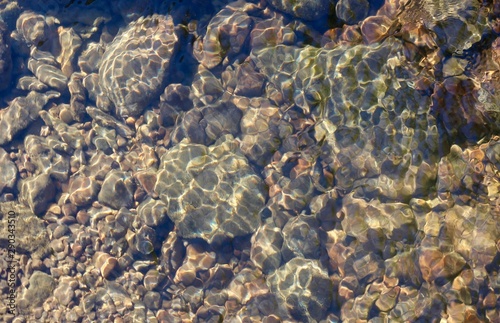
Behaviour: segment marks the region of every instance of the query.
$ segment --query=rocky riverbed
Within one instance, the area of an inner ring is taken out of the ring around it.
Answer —
[[[493,0],[303,0],[221,1],[92,0],[2,1],[0,10],[0,317],[9,322],[500,322],[500,94],[500,2]]]

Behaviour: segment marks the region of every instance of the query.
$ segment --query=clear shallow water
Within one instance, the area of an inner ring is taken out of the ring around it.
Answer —
[[[40,3],[6,2],[1,4],[2,34],[0,45],[2,110],[0,116],[0,191],[3,309],[8,320],[42,321],[221,322],[415,321],[444,319],[455,322],[494,321],[498,314],[498,267],[499,163],[497,87],[498,70],[496,12],[495,4],[424,1],[414,2],[308,2],[298,6],[276,1],[267,3],[97,1]]]

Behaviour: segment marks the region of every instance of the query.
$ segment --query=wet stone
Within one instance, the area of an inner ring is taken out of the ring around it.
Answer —
[[[64,75],[69,78],[73,73],[75,69],[76,63],[76,53],[82,45],[82,40],[73,28],[69,28],[59,27],[58,30],[59,38],[59,42],[61,45],[61,53],[57,59],[61,66],[61,70]]]
[[[207,145],[213,144],[219,138],[223,135],[229,133],[235,136],[239,133],[240,129],[239,125],[242,114],[240,110],[233,104],[229,102],[222,102],[220,103],[211,105],[200,108],[194,108],[181,117],[179,124],[173,132],[172,137],[174,143],[178,143],[185,138],[189,138],[192,143],[197,143]]]
[[[144,281],[144,286],[145,286],[147,290],[153,290],[157,288],[166,278],[165,274],[161,273],[157,270],[151,269],[145,274]]]
[[[326,311],[329,307],[332,299],[332,285],[325,269],[320,266],[317,261],[300,258],[294,258],[289,262],[267,278],[267,282],[271,290],[288,310],[291,316],[295,319],[307,322],[312,322],[325,316]],[[300,305],[305,304],[305,306]]]
[[[161,164],[155,189],[161,199],[167,206],[168,215],[178,228],[181,237],[200,237],[210,242],[225,237],[230,238],[251,233],[256,230],[260,221],[258,213],[263,206],[265,193],[263,183],[250,167],[246,159],[239,150],[238,144],[229,134],[221,138],[212,146],[208,147],[197,144],[190,144],[184,141],[174,147],[162,156]]]
[[[42,92],[48,89],[48,86],[44,83],[39,80],[35,77],[31,76],[22,76],[18,81],[17,86],[16,88],[21,90]]]
[[[413,3],[405,9],[399,19],[401,22],[410,26],[420,19],[426,26],[431,26],[437,45],[445,52],[459,54],[480,40],[481,36],[486,29],[486,20],[485,13],[480,8],[480,4],[473,1],[459,1],[447,0],[442,2],[435,0],[425,0],[417,3]]]
[[[2,215],[2,219],[0,223],[0,232],[2,235],[0,238],[0,245],[7,249],[8,243],[8,217],[9,211],[14,211],[16,214],[16,251],[22,253],[28,254],[35,258],[43,259],[49,252],[49,235],[43,220],[39,219],[28,207],[14,202],[6,202],[4,203],[0,203],[0,212]]]
[[[196,243],[192,243],[186,247],[186,256],[182,265],[178,269],[174,278],[174,282],[178,283],[181,282],[186,286],[190,285],[196,280],[197,274],[201,271],[207,270],[211,268],[215,265],[215,259],[216,255],[214,251],[205,250],[207,249],[204,245]]]
[[[191,86],[194,98],[193,102],[196,107],[202,107],[209,104],[215,103],[222,95],[224,91],[221,80],[219,79],[212,73],[206,68],[200,64],[197,72],[194,77],[193,82]]]
[[[73,73],[70,77],[68,84],[68,88],[71,96],[70,101],[69,109],[61,110],[59,116],[62,121],[68,124],[70,124],[72,120],[82,122],[85,114],[85,106],[86,94],[83,82],[84,75],[81,73]]]
[[[19,306],[22,312],[28,313],[34,308],[43,304],[44,301],[50,296],[51,296],[56,286],[56,282],[51,276],[39,271],[35,271],[31,276],[29,280],[30,284],[29,286],[19,298],[18,301]]]
[[[0,148],[0,195],[5,189],[9,190],[13,189],[17,180],[18,176],[18,171],[16,165],[10,159],[7,153],[4,149]]]
[[[133,202],[133,196],[135,189],[135,185],[133,180],[129,173],[116,170],[112,170],[105,178],[100,191],[98,195],[98,200],[102,203],[111,207],[118,210],[122,207],[128,208],[132,206]]]
[[[193,53],[197,60],[207,68],[210,69],[220,64],[225,57],[238,54],[242,48],[250,31],[250,26],[252,21],[246,13],[240,10],[234,10],[229,8],[225,8],[214,16],[208,25],[206,35],[195,42]]]
[[[169,84],[165,89],[164,93],[161,95],[160,100],[159,109],[160,107],[160,124],[166,127],[174,125],[178,117],[182,111],[188,111],[194,106],[190,97],[191,91],[189,87],[179,84]]]
[[[248,159],[260,165],[264,165],[268,163],[273,154],[280,146],[283,139],[292,132],[291,126],[281,118],[280,112],[278,108],[274,106],[267,106],[264,101],[262,106],[258,108],[248,108],[244,113],[240,124],[242,136],[241,150]]]
[[[47,92],[42,94],[34,91],[32,91],[25,97],[17,97],[9,106],[9,107],[1,111],[0,118],[0,129],[4,129],[0,134],[0,145],[4,145],[12,140],[14,136],[24,129],[39,117],[38,112],[41,111],[50,99],[60,97],[59,93],[52,91]]]
[[[65,282],[61,281],[58,286],[54,291],[54,295],[61,305],[66,306],[70,303],[73,298],[75,294],[73,289],[70,285],[69,282]]]
[[[174,30],[173,19],[169,16],[152,15],[154,16],[142,17],[128,25],[113,41],[106,49],[102,59],[102,63],[99,69],[99,82],[105,95],[112,101],[116,109],[116,114],[123,117],[139,115],[144,109],[154,95],[158,94],[169,65],[170,59],[177,47],[177,36]]]
[[[37,215],[43,215],[47,208],[50,202],[54,199],[55,195],[55,188],[52,180],[48,174],[42,174],[27,179],[21,182],[21,199],[25,205],[29,206],[33,213]]]
[[[152,199],[149,198],[141,203],[138,207],[137,211],[140,221],[145,224],[152,227],[163,225],[168,218],[167,215],[167,208],[165,204],[161,201]]]
[[[82,206],[90,204],[95,200],[100,189],[100,185],[93,179],[89,177],[77,177],[70,180],[71,184],[69,190],[70,195],[69,198],[72,203],[78,206]]]
[[[36,167],[38,173],[42,173],[49,174],[52,179],[62,182],[68,179],[70,167],[69,159],[67,155],[72,149],[52,136],[47,138],[31,135],[25,137],[24,143],[27,153],[33,163]]]
[[[352,25],[357,23],[363,20],[367,17],[369,11],[370,5],[367,0],[339,0],[336,5],[336,13],[338,18],[344,21],[348,24]]]
[[[283,244],[281,252],[285,262],[296,257],[312,259],[318,259],[320,256],[320,241],[318,229],[319,229],[319,223],[314,216],[299,215],[297,217],[290,219],[283,229]]]
[[[261,269],[263,273],[267,274],[273,272],[280,267],[282,261],[281,250],[283,243],[283,235],[270,219],[263,224],[252,237],[252,245],[250,253],[250,257],[255,266]]]
[[[109,254],[101,252],[98,252],[94,255],[93,260],[95,265],[99,270],[101,274],[104,278],[109,278],[112,273],[114,272],[115,268],[117,268],[118,262],[116,258],[109,255]]]
[[[67,89],[68,77],[64,75],[62,71],[59,69],[58,64],[52,54],[33,49],[31,53],[31,57],[28,61],[28,68],[40,81],[57,90],[60,92],[64,92]]]
[[[269,3],[277,9],[293,16],[307,20],[314,20],[323,17],[329,13],[330,6],[333,6],[335,2],[328,0],[323,0],[305,1],[301,0],[297,1],[275,0],[270,0]]]
[[[161,306],[161,297],[160,293],[152,291],[148,291],[144,296],[143,300],[146,307],[152,310],[156,310],[160,308]]]
[[[26,11],[21,14],[17,20],[16,25],[17,31],[22,38],[28,46],[40,46],[44,44],[48,39],[49,35],[49,27],[46,22],[44,16],[30,11]]]
[[[81,71],[87,75],[98,72],[99,64],[105,49],[103,45],[100,43],[91,42],[93,43],[88,43],[87,47],[86,47],[78,58],[78,65]]]

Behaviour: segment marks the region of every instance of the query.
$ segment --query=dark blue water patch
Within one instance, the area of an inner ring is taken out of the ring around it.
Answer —
[[[370,7],[370,11],[373,12],[375,12],[382,7],[382,5],[386,2],[383,0],[369,0]]]

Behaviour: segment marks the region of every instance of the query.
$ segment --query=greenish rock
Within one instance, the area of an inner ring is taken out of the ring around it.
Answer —
[[[285,0],[269,0],[268,3],[272,6],[279,10],[298,18],[306,20],[314,20],[326,16],[334,6],[336,1],[332,0],[291,0],[293,1]]]
[[[49,253],[49,235],[43,220],[39,219],[29,208],[21,204],[14,202],[5,202],[0,204],[0,247],[7,248],[9,241],[9,235],[13,234],[15,237],[16,252],[23,253],[32,257],[41,259]],[[14,231],[9,231],[9,224],[14,225]],[[9,220],[14,220],[14,222],[9,223]]]
[[[30,284],[28,288],[18,300],[18,305],[21,313],[27,314],[31,312],[34,308],[41,306],[52,294],[57,284],[55,280],[49,275],[43,272],[39,271],[34,271],[29,280]]]
[[[427,195],[431,190],[433,181],[436,175],[439,156],[449,149],[449,143],[439,135],[438,124],[430,109],[432,101],[429,96],[415,89],[414,81],[423,76],[433,81],[432,76],[425,70],[404,58],[404,47],[402,41],[391,36],[380,44],[350,46],[340,45],[331,49],[306,46],[302,48],[280,44],[269,47],[255,47],[250,56],[263,75],[281,91],[285,104],[296,105],[307,115],[311,115],[319,121],[315,125],[317,142],[322,142],[323,156],[334,172],[337,185],[347,191],[355,189],[368,198],[383,196],[393,200],[407,202],[412,194]]]

